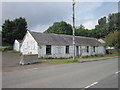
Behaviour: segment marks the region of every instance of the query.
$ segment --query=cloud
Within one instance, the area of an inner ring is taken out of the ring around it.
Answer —
[[[26,18],[26,19],[28,23],[28,29],[36,31],[43,32],[45,30],[55,22],[62,21],[62,20],[67,22],[71,24],[72,24],[72,3],[70,2],[3,2],[2,5],[2,21],[3,23],[5,19],[14,19],[18,17],[22,17]],[[76,2],[75,9],[75,20],[76,26],[79,26],[80,24],[84,24],[86,28],[95,28],[93,27],[97,24],[97,20],[103,16],[105,16],[109,14],[110,13],[116,12],[116,7],[117,3],[110,2],[112,3],[104,2]]]
[[[25,17],[28,23],[28,27],[31,29],[33,27],[37,27],[37,25],[42,25],[44,26],[52,23],[58,21],[65,20],[66,17],[71,14],[70,9],[71,11],[71,3],[53,3],[49,2],[43,3],[45,2],[34,3],[26,2],[28,3],[23,2],[25,3],[20,2],[14,3],[10,2],[12,3],[3,3],[3,22],[6,19],[13,19],[17,17]]]
[[[88,29],[92,29],[96,27],[94,26],[98,23],[95,21],[88,21],[82,24]]]

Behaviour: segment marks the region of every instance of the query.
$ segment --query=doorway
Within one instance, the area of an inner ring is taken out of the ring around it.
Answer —
[[[79,56],[79,46],[76,46],[76,56]]]

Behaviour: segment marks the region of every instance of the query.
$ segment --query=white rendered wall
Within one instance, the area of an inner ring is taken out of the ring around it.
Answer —
[[[20,50],[22,54],[38,54],[38,45],[36,41],[29,32],[27,32],[24,38],[21,48],[21,50]]]
[[[20,51],[20,44],[16,39],[13,46],[13,48],[14,50],[19,51]]]

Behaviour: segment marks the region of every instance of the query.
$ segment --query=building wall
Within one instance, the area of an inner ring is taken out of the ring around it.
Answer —
[[[36,41],[29,32],[27,32],[24,38],[20,51],[23,55],[26,54],[38,54],[38,45]]]
[[[69,46],[69,54],[66,54],[66,46],[59,46],[51,45],[51,55],[46,55],[46,45],[39,45],[38,47],[38,43],[36,41],[28,31],[27,34],[25,36],[20,50],[23,55],[26,54],[38,54],[38,57],[41,58],[41,57],[46,58],[68,58],[73,57],[73,46]],[[78,53],[77,55],[77,50],[75,46],[75,52],[76,50],[75,55],[78,56],[76,55],[81,56],[88,56],[98,54],[105,54],[105,48],[102,46],[95,47],[95,53],[93,50],[93,46],[89,46],[89,52],[87,52],[87,46],[78,46]]]
[[[14,50],[19,51],[20,51],[20,44],[16,39],[13,46],[13,48]]]
[[[38,57],[41,58],[41,57],[44,58],[68,58],[73,57],[73,46],[69,46],[69,54],[66,54],[66,46],[51,46],[51,55],[46,55],[46,45],[42,46],[40,46],[38,50]],[[85,46],[77,46],[79,47],[78,50],[78,56],[88,56],[98,54],[105,54],[105,50],[103,46],[95,47],[95,51],[94,53],[93,46],[89,46],[89,52],[87,52],[87,47]],[[75,46],[75,52],[76,50],[75,54],[77,57],[77,50]]]

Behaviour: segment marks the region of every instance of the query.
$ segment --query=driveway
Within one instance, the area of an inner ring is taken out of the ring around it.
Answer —
[[[48,63],[40,63],[28,65],[25,65],[23,66],[19,64],[20,58],[20,54],[18,53],[9,53],[3,52],[2,55],[2,72],[9,72],[18,70],[31,69],[39,67],[39,68],[43,68],[55,65],[59,65],[58,64],[54,64],[50,63],[52,64]]]

